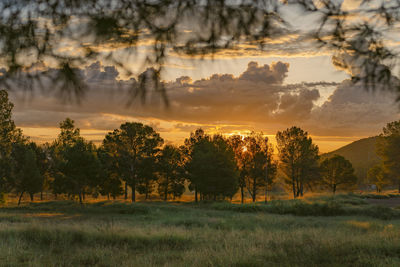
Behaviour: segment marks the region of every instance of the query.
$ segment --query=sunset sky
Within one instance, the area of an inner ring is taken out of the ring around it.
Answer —
[[[348,80],[348,74],[334,68],[331,61],[332,53],[323,49],[318,49],[305,35],[288,33],[270,41],[262,52],[257,46],[244,45],[235,50],[222,52],[206,59],[190,58],[172,53],[168,57],[162,77],[166,84],[169,107],[165,106],[160,96],[154,93],[149,96],[143,105],[138,98],[128,107],[129,97],[128,90],[132,81],[119,69],[102,60],[82,67],[84,78],[90,89],[80,104],[64,101],[57,92],[44,94],[37,92],[33,94],[25,93],[15,90],[10,92],[10,96],[15,105],[13,114],[15,122],[32,140],[40,142],[51,141],[58,135],[58,123],[67,117],[74,119],[84,137],[99,143],[107,132],[119,127],[124,121],[139,121],[153,126],[167,142],[179,144],[195,129],[201,127],[209,133],[242,134],[251,131],[262,131],[271,137],[271,141],[275,142],[274,136],[277,131],[293,126],[298,126],[309,132],[322,152],[328,152],[361,138],[379,134],[383,126],[388,122],[399,119],[399,106],[394,102],[395,96],[387,92],[374,93],[365,91],[361,86],[354,86]],[[142,71],[141,56],[150,44],[142,43],[135,58],[125,54],[124,48],[113,48],[138,75]],[[297,18],[302,24],[302,28],[307,26],[302,18]],[[73,51],[74,47],[65,45],[65,49]],[[111,48],[103,47],[104,51]]]

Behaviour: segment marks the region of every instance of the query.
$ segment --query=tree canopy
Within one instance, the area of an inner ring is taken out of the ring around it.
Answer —
[[[383,167],[387,173],[393,180],[397,182],[399,189],[400,193],[400,121],[395,121],[387,124],[383,129],[383,133],[379,137],[377,141],[377,153],[382,160]]]
[[[312,184],[318,179],[319,173],[318,163],[319,157],[319,147],[312,143],[312,138],[308,136],[308,133],[297,127],[292,127],[276,134],[277,144],[280,160],[280,167],[286,177],[286,181],[292,188],[294,198],[303,195],[305,186],[311,188]]]
[[[350,161],[349,161],[342,156],[338,155],[334,155],[334,157],[328,158],[321,162],[320,168],[321,174],[321,183],[328,188],[335,194],[338,189],[346,189],[346,187],[352,188],[357,182],[357,178],[354,173],[354,170]]]

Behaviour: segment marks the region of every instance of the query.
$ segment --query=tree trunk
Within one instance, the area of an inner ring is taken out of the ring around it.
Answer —
[[[82,196],[84,202],[85,200],[85,191],[83,189]]]
[[[131,187],[132,191],[132,197],[131,195],[132,202],[133,204],[136,200],[136,193],[135,195],[136,187],[134,182]]]
[[[80,191],[78,195],[79,195],[79,200],[80,204],[83,204],[82,197],[82,192]]]
[[[296,197],[296,190],[294,176],[292,179],[292,184],[293,196],[295,200]]]
[[[167,177],[165,185],[165,188],[164,195],[165,193],[164,197],[164,201],[167,201],[168,191],[168,184],[169,182]]]
[[[333,193],[335,196],[336,188],[336,184],[334,184],[333,187]]]
[[[244,188],[242,184],[241,189],[241,202],[243,205],[244,201]]]
[[[292,164],[291,168],[291,172],[292,184],[293,196],[295,200],[296,197],[296,192],[295,181],[294,168]]]
[[[254,203],[256,200],[256,189],[257,191],[256,184],[257,186],[256,181],[257,181],[256,178],[253,178],[253,190],[252,199]]]
[[[34,194],[30,193],[29,193],[31,201],[32,203],[34,199]]]
[[[300,183],[300,195],[303,196],[303,190],[304,188],[302,180]]]
[[[195,200],[196,204],[198,201],[198,197],[197,186],[195,186]]]
[[[125,193],[124,198],[126,201],[128,198],[128,185],[126,181],[125,183],[125,190],[124,195]]]
[[[107,196],[107,200],[110,200],[110,194],[108,192]]]
[[[43,201],[43,191],[41,191],[40,194],[40,200]]]
[[[22,197],[24,192],[21,192],[20,197],[19,195],[18,206],[19,206],[21,202]]]

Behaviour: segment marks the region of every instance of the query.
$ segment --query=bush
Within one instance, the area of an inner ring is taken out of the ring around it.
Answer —
[[[247,204],[243,205],[237,204],[216,203],[212,205],[212,208],[219,210],[230,210],[238,212],[266,212],[276,214],[290,214],[300,216],[332,216],[341,215],[345,214],[345,210],[337,203],[333,201],[323,203],[317,202],[313,203],[309,203],[299,200],[289,200],[285,201],[275,200],[277,201],[272,201],[267,204]]]
[[[0,204],[5,204],[7,200],[7,194],[3,192],[0,192]]]
[[[271,201],[267,204],[244,204],[214,203],[211,207],[218,210],[227,210],[237,212],[245,212],[249,213],[256,212],[264,212],[274,214],[280,214],[282,215],[289,214],[297,216],[330,216],[359,215],[386,220],[396,218],[400,218],[400,212],[388,207],[375,205],[373,206],[368,205],[361,207],[347,206],[342,203],[345,201],[337,201],[333,200],[322,202],[308,202],[300,200],[277,200],[275,201]]]
[[[377,205],[373,205],[357,210],[352,210],[351,213],[354,214],[376,218],[384,220],[394,219],[395,218],[399,218],[400,216],[399,212],[391,208],[384,206]]]

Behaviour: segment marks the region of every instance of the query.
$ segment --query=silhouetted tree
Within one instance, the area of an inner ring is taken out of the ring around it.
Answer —
[[[123,193],[121,171],[120,173],[118,161],[114,153],[117,151],[113,148],[115,144],[107,142],[105,138],[102,145],[97,152],[101,167],[99,178],[99,191],[102,195],[106,195],[109,199],[110,195],[114,199]]]
[[[374,184],[378,193],[382,191],[383,186],[390,183],[390,178],[388,174],[385,170],[383,166],[380,164],[376,164],[368,170],[367,177],[368,182]]]
[[[350,161],[349,161],[342,156],[338,155],[334,155],[332,158],[328,158],[321,162],[320,166],[321,178],[321,184],[327,187],[335,194],[339,187],[342,189],[350,188],[355,186],[357,182],[357,178],[354,173],[354,170]]]
[[[59,170],[64,178],[68,182],[67,191],[68,193],[79,196],[79,201],[82,205],[86,192],[87,194],[91,189],[95,188],[98,183],[98,178],[100,169],[100,165],[97,157],[95,145],[82,139],[79,139],[71,145],[64,148],[61,152],[62,160],[58,166]]]
[[[25,140],[20,129],[17,129],[13,120],[12,119],[12,113],[13,105],[9,100],[7,91],[3,90],[0,90],[0,194],[10,191],[10,181],[12,178],[12,166],[11,164],[12,160],[11,156],[12,152],[13,144],[18,143],[24,142]]]
[[[81,137],[79,128],[75,128],[73,120],[68,118],[60,123],[60,133],[58,137],[51,146],[51,158],[52,174],[54,177],[52,184],[52,189],[55,194],[66,193],[69,195],[78,195],[80,203],[82,203],[87,193],[94,192],[98,190],[99,181],[100,163],[97,156],[96,149],[93,143],[88,142]]]
[[[385,171],[391,178],[398,187],[399,192],[400,194],[400,121],[395,121],[387,124],[383,129],[383,133],[378,137],[376,146],[378,155],[382,160],[382,165]]]
[[[319,169],[318,162],[319,157],[318,154],[319,151],[317,146],[312,143],[312,138],[308,137],[308,133],[297,127],[292,127],[276,134],[277,145],[279,153],[280,163],[280,167],[285,175],[287,183],[291,185],[294,198],[303,195],[305,186],[311,187],[312,183],[316,181],[318,177],[318,173]]]
[[[29,193],[32,202],[34,194],[40,192],[42,189],[44,178],[40,171],[40,166],[38,163],[35,151],[36,147],[36,144],[32,143],[21,142],[13,144],[12,159],[13,174],[12,185],[14,191],[19,195],[18,204],[19,205],[21,201],[22,197],[25,192]]]
[[[156,175],[158,168],[156,157],[156,153],[152,154],[147,157],[142,158],[138,164],[139,168],[137,170],[137,177],[138,179],[137,190],[140,194],[144,194],[145,195],[145,199],[147,200],[155,188],[157,180],[157,175]]]
[[[275,178],[277,169],[277,164],[273,161],[272,157],[273,153],[273,147],[268,143],[268,139],[264,137],[262,133],[258,133],[252,132],[250,135],[244,138],[245,149],[243,153],[244,161],[244,166],[245,174],[244,179],[246,187],[252,198],[252,201],[255,202],[257,198],[257,194],[261,188],[266,192],[273,182]],[[265,171],[267,166],[267,172]]]
[[[191,159],[188,166],[188,170],[193,183],[201,194],[203,198],[213,199],[215,200],[219,197],[224,198],[228,197],[231,198],[237,192],[238,186],[238,173],[236,165],[234,152],[225,139],[222,136],[216,135],[212,138],[203,138],[194,144]]]
[[[245,180],[246,174],[246,163],[245,159],[244,154],[246,148],[245,147],[244,137],[243,137],[239,135],[234,135],[230,137],[227,140],[229,144],[232,148],[235,154],[235,159],[237,168],[239,173],[238,180],[238,185],[240,189],[241,201],[242,205],[244,202],[244,193],[246,185]]]
[[[183,162],[182,151],[178,148],[171,145],[166,145],[162,150],[158,158],[158,192],[164,199],[166,202],[170,194],[173,198],[180,197],[184,193],[185,187],[184,160]]]
[[[190,171],[188,170],[190,163],[192,159],[194,146],[199,142],[204,139],[209,139],[210,137],[206,134],[205,133],[203,129],[200,128],[195,130],[195,132],[190,133],[190,137],[186,139],[185,138],[184,145],[181,149],[183,151],[183,155],[184,157],[186,174],[189,181],[189,190],[195,192],[195,202],[198,202],[198,194],[199,192],[195,182],[196,177],[192,176]]]
[[[121,174],[126,183],[132,188],[132,202],[135,202],[137,186],[139,181],[139,177],[140,163],[147,164],[143,159],[148,157],[152,157],[158,152],[159,148],[163,143],[163,139],[159,135],[152,127],[138,123],[124,123],[117,129],[105,136],[107,141],[115,143],[115,151],[114,155],[117,159]]]

